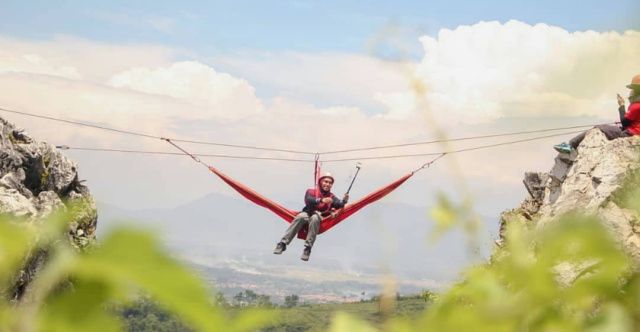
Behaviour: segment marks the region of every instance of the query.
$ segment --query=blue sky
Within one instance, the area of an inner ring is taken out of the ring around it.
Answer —
[[[265,51],[281,50],[363,52],[369,40],[389,26],[401,27],[401,36],[413,41],[420,35],[432,35],[442,28],[449,28],[491,20],[505,21],[515,19],[529,24],[544,23],[561,27],[569,31],[592,30],[600,31],[638,29],[640,21],[635,13],[640,12],[640,2],[635,0],[601,1],[597,0],[541,1],[389,1],[383,2],[361,1],[184,1],[178,2],[142,1],[2,1],[0,8],[0,30],[4,35],[33,39],[47,39],[56,34],[70,35],[102,42],[164,44],[208,55],[258,50]]]

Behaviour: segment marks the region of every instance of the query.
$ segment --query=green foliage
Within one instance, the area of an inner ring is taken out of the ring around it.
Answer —
[[[7,285],[9,280],[18,269],[19,266],[23,261],[29,250],[30,232],[24,227],[18,224],[0,220],[0,285]],[[7,294],[5,293],[8,287],[0,287],[2,297],[6,298]]]
[[[598,222],[591,219],[584,220],[573,217],[558,222],[555,227],[550,227],[540,234],[532,234],[517,223],[508,229],[507,250],[496,258],[493,264],[472,269],[463,283],[455,287],[444,296],[425,317],[424,326],[431,326],[433,330],[450,330],[465,326],[476,326],[476,330],[543,330],[556,328],[564,330],[587,330],[593,323],[593,318],[607,313],[598,309],[605,303],[617,304],[621,294],[617,284],[629,268],[625,257],[616,247]],[[567,267],[567,271],[559,271],[563,266]],[[535,257],[530,250],[535,247]],[[587,274],[577,278],[585,270]]]
[[[267,325],[262,329],[265,331],[325,331],[329,329],[332,318],[339,314],[348,316],[366,322],[365,325],[377,328],[383,327],[385,323],[385,315],[381,312],[382,308],[378,301],[367,301],[359,302],[343,303],[305,304],[290,308],[282,307],[277,310],[279,318],[275,323]],[[403,296],[396,303],[396,305],[389,314],[390,317],[394,317],[405,321],[409,321],[420,316],[429,304],[424,302],[419,296]],[[240,308],[234,308],[230,310],[245,310]]]
[[[285,296],[284,306],[288,308],[294,307],[298,305],[299,300],[299,296],[295,294],[291,294],[293,295],[289,295]]]
[[[43,156],[43,170],[40,177],[40,186],[46,186],[49,179],[50,173],[49,165],[50,161],[50,156],[51,155],[47,154]]]
[[[258,294],[251,290],[245,290],[236,294],[233,299],[234,301],[234,305],[239,306],[248,306],[269,307],[274,307],[270,300],[270,296],[262,294]]]
[[[169,256],[153,237],[142,231],[118,230],[105,237],[101,244],[82,253],[71,245],[65,235],[69,215],[59,215],[50,219],[32,223],[0,220],[0,287],[2,291],[0,301],[0,330],[44,331],[117,331],[123,327],[117,312],[108,309],[115,304],[125,302],[134,295],[143,292],[153,298],[161,309],[171,313],[192,330],[201,331],[251,331],[272,320],[272,313],[255,310],[249,315],[239,315],[230,320],[212,302],[209,291],[199,279]],[[40,250],[47,251],[47,260],[41,267],[22,298],[11,302],[7,295],[12,283],[31,254]],[[157,321],[162,322],[161,316],[156,314]],[[152,313],[148,318],[153,321]]]
[[[214,296],[214,304],[220,307],[228,307],[229,305],[229,303],[225,297],[224,294],[217,292]]]
[[[640,277],[629,260],[599,222],[593,218],[577,216],[568,216],[541,231],[527,229],[520,223],[509,224],[507,242],[502,250],[495,255],[492,262],[469,270],[462,281],[440,296],[419,319],[409,321],[405,319],[391,319],[384,325],[385,329],[396,331],[607,331],[635,331],[640,329]],[[331,328],[336,331],[347,331],[344,317],[336,317]]]
[[[369,331],[379,329],[393,331],[633,331],[640,330],[640,276],[638,268],[614,241],[598,219],[586,216],[568,215],[540,230],[532,227],[533,223],[507,221],[507,243],[493,255],[491,262],[468,270],[461,281],[443,294],[437,295],[429,291],[422,292],[421,298],[433,304],[418,317],[403,317],[396,315],[378,322],[370,319],[364,320],[355,313],[342,312],[334,315],[329,331]],[[459,224],[472,232],[470,209],[464,204],[456,204],[441,194],[437,205],[431,212],[438,225],[436,232],[441,233]],[[613,199],[621,206],[639,212],[640,192],[640,177],[637,171]]]
[[[420,298],[424,300],[425,302],[430,303],[436,300],[437,298],[437,294],[429,290],[425,290],[421,292],[420,297]]]
[[[444,231],[454,226],[456,222],[459,218],[459,213],[462,209],[455,206],[444,194],[440,193],[437,199],[437,203],[435,207],[431,209],[431,217],[436,224],[438,231]]]
[[[472,206],[472,202],[468,197],[459,203],[454,202],[443,193],[439,193],[437,199],[436,205],[430,210],[430,217],[435,222],[436,226],[435,230],[432,235],[433,238],[437,238],[446,232],[457,226],[462,228],[469,235],[473,235],[478,230],[479,218],[474,212]]]
[[[373,332],[377,330],[371,326],[371,325],[363,321],[357,319],[352,316],[345,313],[339,312],[335,316],[329,329],[329,332],[357,331],[366,332]]]
[[[459,283],[433,299],[432,305],[417,319],[393,317],[378,325],[360,325],[355,316],[334,316],[331,331],[371,330],[372,326],[392,331],[640,331],[640,274],[637,266],[611,237],[609,231],[595,217],[568,215],[542,227],[532,227],[535,223],[506,220],[506,243],[494,253],[491,262],[470,268]],[[631,174],[624,187],[612,197],[614,202],[629,211],[628,220],[636,233],[640,231],[639,221],[640,212],[640,171]],[[445,231],[456,225],[468,223],[470,209],[464,204],[458,205],[441,195],[432,215],[438,225],[436,233]]]
[[[218,307],[228,304],[222,295],[213,296],[200,280],[178,263],[146,232],[120,229],[105,237],[100,245],[81,252],[70,245],[65,233],[70,215],[59,215],[36,223],[2,219],[0,223],[0,331],[115,331],[125,329],[131,331],[223,331],[286,330],[374,331],[378,329],[399,331],[640,331],[640,276],[637,269],[596,218],[568,215],[540,230],[529,228],[529,223],[507,222],[507,241],[494,255],[491,262],[468,270],[461,281],[442,295],[427,291],[410,298],[399,297],[394,311],[387,315],[378,301],[336,305],[296,306],[299,301],[297,294],[285,297],[285,309],[266,311],[265,307],[272,307],[269,296],[246,290],[235,295],[232,302],[239,307],[229,307],[227,313]],[[27,289],[23,298],[13,300],[9,298],[11,288],[23,265],[37,252],[47,252],[47,260]],[[456,205],[443,196],[433,213],[446,228],[471,218],[465,204]],[[637,208],[640,195],[636,185],[618,192],[616,198],[628,208]],[[277,323],[273,318],[276,311],[283,319]],[[139,293],[147,294],[151,299],[135,297]]]
[[[174,332],[184,332],[191,331],[177,317],[162,309],[153,301],[147,297],[140,297],[133,302],[119,307],[116,310],[119,316],[123,318],[124,330],[134,332],[154,332],[159,331]]]
[[[99,246],[81,253],[70,246],[64,235],[68,216],[62,215],[35,225],[22,221],[1,220],[0,225],[0,283],[3,297],[0,301],[0,330],[47,331],[115,331],[123,329],[131,331],[250,331],[258,329],[279,330],[372,331],[378,329],[394,331],[511,331],[515,330],[570,331],[632,331],[640,329],[640,277],[629,260],[596,219],[570,215],[538,232],[522,223],[507,223],[507,243],[494,256],[491,263],[471,268],[462,281],[443,294],[426,291],[415,297],[400,298],[392,315],[382,315],[379,302],[371,302],[337,305],[294,306],[300,299],[295,295],[286,296],[285,305],[292,308],[277,310],[284,319],[278,323],[273,320],[274,312],[259,308],[271,306],[269,297],[247,289],[234,297],[235,304],[246,303],[254,308],[230,309],[232,318],[213,303],[226,303],[223,296],[213,297],[200,280],[171,258],[153,238],[144,232],[119,230],[107,236]],[[12,302],[7,300],[7,291],[21,266],[36,250],[47,250],[48,259],[22,299]],[[141,292],[148,294],[154,300],[143,299],[128,305],[129,298]]]
[[[84,249],[92,243],[87,235],[95,233],[94,225],[91,224],[98,218],[95,203],[91,197],[81,197],[81,198],[69,199],[65,202],[68,207],[67,215],[70,221],[74,222],[77,226],[76,231],[72,236],[72,245],[80,249]]]
[[[613,195],[613,200],[621,207],[633,210],[638,214],[640,213],[640,187],[637,185],[640,184],[640,170],[636,170],[630,174],[625,182],[625,185],[620,189]]]

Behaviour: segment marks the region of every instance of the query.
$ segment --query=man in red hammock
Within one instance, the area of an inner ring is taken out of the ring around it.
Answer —
[[[309,260],[310,253],[320,226],[322,217],[333,214],[335,210],[344,207],[348,200],[348,194],[345,194],[343,199],[339,200],[331,191],[334,179],[330,173],[326,173],[318,179],[318,187],[309,189],[305,192],[305,207],[294,219],[286,230],[284,235],[274,250],[274,254],[280,254],[285,251],[287,246],[303,227],[308,226],[308,231],[303,252],[301,259],[305,261]]]

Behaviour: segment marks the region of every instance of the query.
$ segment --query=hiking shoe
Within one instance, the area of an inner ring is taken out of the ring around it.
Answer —
[[[554,149],[560,153],[570,154],[571,153],[573,149],[568,143],[564,142],[563,143],[555,145],[554,144]]]
[[[286,250],[286,244],[283,242],[279,242],[273,252],[273,253],[278,255],[282,254],[282,252]]]
[[[308,261],[310,256],[311,251],[311,247],[307,246],[304,247],[303,253],[301,257],[301,260],[306,261]]]

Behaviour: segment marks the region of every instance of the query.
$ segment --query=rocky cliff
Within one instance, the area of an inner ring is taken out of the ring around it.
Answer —
[[[637,180],[640,169],[640,137],[623,138],[610,141],[598,129],[591,129],[576,151],[569,155],[560,153],[555,159],[555,164],[549,172],[525,172],[524,184],[530,195],[516,208],[502,213],[500,223],[500,239],[496,242],[500,245],[504,239],[504,229],[508,222],[523,222],[539,228],[556,221],[558,216],[568,212],[575,212],[596,215],[622,246],[636,262],[640,262],[640,216],[637,209],[630,208],[619,199],[633,179]]]
[[[68,213],[68,237],[71,244],[77,248],[81,249],[94,242],[97,219],[95,203],[87,188],[78,178],[77,165],[57,151],[55,147],[44,142],[38,142],[20,129],[0,117],[0,213],[18,222],[38,224],[46,221],[46,217],[55,211],[63,210]],[[9,295],[15,299],[20,299],[26,287],[46,259],[47,254],[45,249],[32,253],[22,269],[15,278],[14,286]]]

